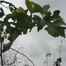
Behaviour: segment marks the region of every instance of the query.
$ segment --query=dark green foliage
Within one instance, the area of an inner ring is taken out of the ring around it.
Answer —
[[[63,26],[66,26],[65,22],[64,22],[62,17],[58,14],[60,14],[60,11],[59,10],[55,10],[52,15],[51,11],[49,10],[50,6],[48,5],[44,5],[42,8],[40,5],[29,0],[25,0],[25,3],[27,7],[27,9],[25,10],[21,7],[15,9],[13,5],[12,7],[12,4],[9,4],[9,9],[11,12],[9,15],[8,13],[4,19],[4,21],[0,21],[0,25],[2,30],[5,25],[6,27],[6,29],[4,33],[6,36],[6,34],[10,34],[8,38],[9,41],[10,39],[10,44],[5,44],[3,47],[3,52],[7,51],[11,46],[13,42],[17,37],[23,33],[23,34],[27,34],[27,31],[30,30],[31,31],[33,27],[37,27],[37,31],[39,31],[44,28],[45,28],[45,29],[51,36],[56,37],[60,36],[65,37],[65,31],[66,27]],[[3,18],[1,17],[5,16],[2,8],[0,8],[0,18]],[[40,13],[40,15],[35,15],[37,14],[35,13]],[[28,15],[28,10],[30,13],[30,15]],[[13,20],[9,22],[9,19],[11,19]],[[2,38],[1,36],[1,39],[5,37],[4,35]],[[35,14],[33,14],[34,12]],[[48,27],[45,27],[46,26]]]
[[[34,18],[34,23],[36,24],[37,28],[38,31],[42,29],[45,25],[45,22],[41,19],[43,18],[38,17],[40,16],[34,15],[33,20]]]
[[[42,11],[42,9],[40,5],[29,0],[26,0],[25,2],[27,7],[31,13],[40,12]]]
[[[0,9],[0,17],[1,19],[4,15],[3,9],[1,7]]]
[[[9,44],[4,44],[3,48],[5,48],[1,51],[4,52],[6,51],[9,50],[11,43],[7,43]]]
[[[44,5],[42,8],[42,15],[47,15],[47,13],[49,10],[50,6],[48,5]]]

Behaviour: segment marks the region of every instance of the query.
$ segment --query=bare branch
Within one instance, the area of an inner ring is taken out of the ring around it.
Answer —
[[[2,6],[8,9],[8,7],[7,7],[1,3]]]
[[[31,62],[33,66],[35,66],[32,60],[30,59],[24,54],[12,48],[9,49],[13,49],[11,50],[15,51],[21,55],[22,55],[28,59],[28,61],[30,61]]]
[[[18,8],[16,7],[11,3],[6,1],[0,1],[0,3],[4,3],[8,4],[12,6],[16,9]]]

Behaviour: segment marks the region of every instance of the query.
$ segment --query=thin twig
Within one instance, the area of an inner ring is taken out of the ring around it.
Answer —
[[[20,54],[27,58],[29,62],[30,61],[31,62],[33,66],[35,66],[32,60],[30,59],[24,54],[12,48],[9,49],[13,49],[11,50],[15,51]]]
[[[12,6],[16,9],[18,8],[16,7],[11,3],[6,1],[0,1],[0,3],[4,3],[8,4]]]
[[[1,3],[2,6],[8,9],[8,7],[7,7]]]

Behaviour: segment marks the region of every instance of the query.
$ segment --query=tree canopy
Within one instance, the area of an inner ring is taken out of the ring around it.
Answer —
[[[27,7],[28,8],[24,10],[22,7],[20,7],[18,8],[11,3],[9,2],[4,1],[0,1],[1,5],[3,3],[5,3],[9,5],[9,10],[12,12],[10,13],[6,15],[5,15],[4,11],[2,7],[0,7],[0,18],[1,18],[5,17],[4,18],[3,22],[1,19],[0,22],[0,41],[3,42],[6,37],[10,42],[8,44],[4,44],[3,47],[2,52],[4,52],[8,50],[9,50],[9,49],[11,46],[13,42],[17,37],[23,33],[23,34],[27,34],[28,29],[31,33],[31,31],[33,27],[37,27],[37,31],[39,31],[43,29],[47,31],[51,36],[56,37],[60,36],[65,37],[65,32],[66,26],[65,28],[66,25],[63,19],[60,15],[60,10],[56,10],[52,12],[49,10],[50,6],[48,5],[46,5],[42,6],[29,0],[25,0],[25,3]],[[38,12],[40,15],[37,15]],[[29,11],[30,14],[28,14]]]

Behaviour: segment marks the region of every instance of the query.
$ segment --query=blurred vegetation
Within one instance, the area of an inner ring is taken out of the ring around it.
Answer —
[[[65,28],[66,25],[63,19],[60,15],[60,10],[56,10],[52,12],[49,10],[50,6],[48,5],[46,5],[42,6],[29,0],[25,0],[25,5],[27,6],[27,10],[26,8],[25,10],[21,7],[18,8],[11,3],[9,2],[4,1],[0,1],[1,6],[3,2],[4,3],[5,3],[9,5],[9,10],[12,12],[10,13],[6,15],[5,15],[4,11],[2,7],[0,7],[0,19],[2,19],[4,16],[4,19],[3,20],[0,20],[0,36],[1,48],[0,46],[1,50],[0,55],[4,52],[5,52],[10,49],[10,48],[14,41],[18,36],[23,34],[27,34],[28,29],[30,33],[33,27],[37,27],[37,31],[39,31],[43,29],[47,31],[48,33],[49,34],[54,37],[59,37],[60,36],[65,37],[65,32],[66,26]],[[5,39],[5,38],[9,40],[9,43],[5,44],[3,44],[3,42]],[[37,15],[38,12],[40,15]],[[30,14],[28,14],[29,11]],[[11,22],[10,20],[11,18]]]

